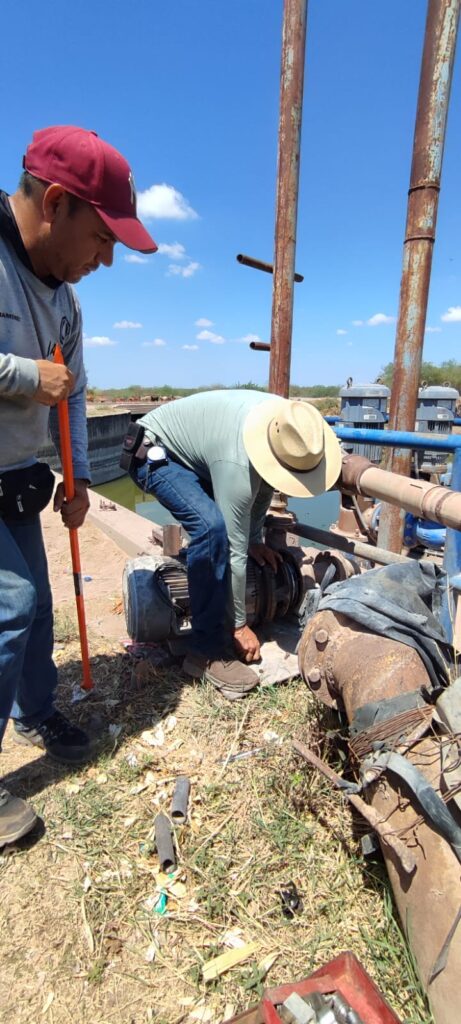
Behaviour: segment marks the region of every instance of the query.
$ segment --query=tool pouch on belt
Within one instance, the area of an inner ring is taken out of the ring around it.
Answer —
[[[146,456],[147,450],[151,443],[147,437],[144,441],[144,427],[134,422],[129,425],[127,433],[123,439],[122,448],[122,452],[119,463],[121,468],[129,472],[137,465],[143,464],[146,460]]]
[[[0,472],[0,518],[18,521],[32,517],[42,511],[50,501],[53,491],[55,478],[48,464],[41,462],[37,462],[29,467]]]

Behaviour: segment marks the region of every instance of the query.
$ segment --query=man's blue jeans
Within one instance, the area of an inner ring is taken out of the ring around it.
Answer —
[[[170,459],[167,464],[158,465],[146,463],[132,471],[132,478],[140,489],[155,496],[161,504],[171,512],[188,533],[190,540],[187,551],[187,567],[193,635],[190,646],[192,650],[205,655],[210,659],[223,656],[229,647],[230,631],[225,621],[229,597],[229,546],[227,532],[223,517],[217,505],[206,491],[212,488],[193,471]]]
[[[53,643],[53,625],[52,600],[39,515],[22,522],[0,520],[0,744],[10,715],[24,726],[36,726],[49,717],[53,710],[53,696],[57,680],[57,671],[52,659]]]

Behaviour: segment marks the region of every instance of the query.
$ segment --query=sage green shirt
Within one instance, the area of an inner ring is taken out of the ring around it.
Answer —
[[[264,520],[274,491],[260,476],[250,463],[243,444],[242,429],[248,413],[255,405],[274,397],[265,393],[247,390],[220,390],[202,393],[174,401],[150,412],[140,420],[149,438],[157,438],[187,467],[212,484],[214,498],[224,518],[229,541],[234,625],[239,626],[246,622],[245,598],[247,555],[249,544],[262,542]]]

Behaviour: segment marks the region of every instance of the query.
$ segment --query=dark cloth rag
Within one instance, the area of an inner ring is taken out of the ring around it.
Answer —
[[[330,609],[344,615],[375,633],[401,642],[413,647],[419,654],[428,672],[434,688],[438,689],[449,682],[449,665],[452,658],[452,649],[437,616],[440,610],[443,591],[447,584],[446,574],[431,562],[416,562],[398,563],[368,571],[363,574],[328,586],[319,601],[318,610]]]

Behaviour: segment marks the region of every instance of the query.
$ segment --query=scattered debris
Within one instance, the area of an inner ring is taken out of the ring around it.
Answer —
[[[258,947],[257,942],[250,942],[241,947],[232,949],[208,961],[203,965],[202,972],[202,977],[205,982],[212,981],[231,968],[243,962],[255,953]]]
[[[161,892],[153,908],[154,912],[160,915],[164,915],[166,912],[168,897],[167,893]]]
[[[141,741],[152,747],[158,747],[163,746],[165,739],[165,733],[163,724],[159,722],[154,729],[145,730],[141,733],[140,738]]]
[[[214,1013],[212,1008],[200,1003],[189,1015],[189,1019],[198,1022],[198,1024],[210,1024],[208,1023],[214,1019]]]
[[[295,911],[302,911],[302,903],[301,898],[294,882],[290,881],[282,886],[279,891],[281,899],[283,915],[289,919],[293,919],[295,915]]]
[[[91,691],[82,689],[81,685],[77,684],[72,687],[71,697],[70,700],[72,704],[79,703],[86,699],[89,695]]]
[[[174,729],[177,720],[174,715],[170,715],[163,721],[158,723],[151,729],[145,730],[141,733],[140,740],[150,746],[155,747],[164,746],[166,735]]]
[[[282,738],[280,737],[278,733],[273,730],[269,729],[263,732],[262,737],[266,743],[273,742],[278,742],[279,744],[283,742]]]
[[[252,757],[266,749],[265,747],[252,748],[252,749],[229,755],[224,758],[218,759],[216,763],[226,765],[235,761],[244,759]]]
[[[95,943],[93,933],[87,919],[85,905],[85,898],[86,897],[82,896],[81,903],[81,910],[83,922],[83,930],[85,938],[90,954],[93,954],[95,949]]]
[[[42,1009],[42,1015],[46,1014],[50,1008],[54,1000],[55,996],[54,992],[50,991],[45,1001],[44,1005]]]
[[[230,948],[237,949],[243,948],[246,944],[243,934],[243,930],[240,928],[234,928],[225,932],[222,938],[222,943]]]
[[[151,963],[154,961],[157,951],[157,946],[155,942],[152,942],[147,948],[145,953],[144,958],[147,963]]]

